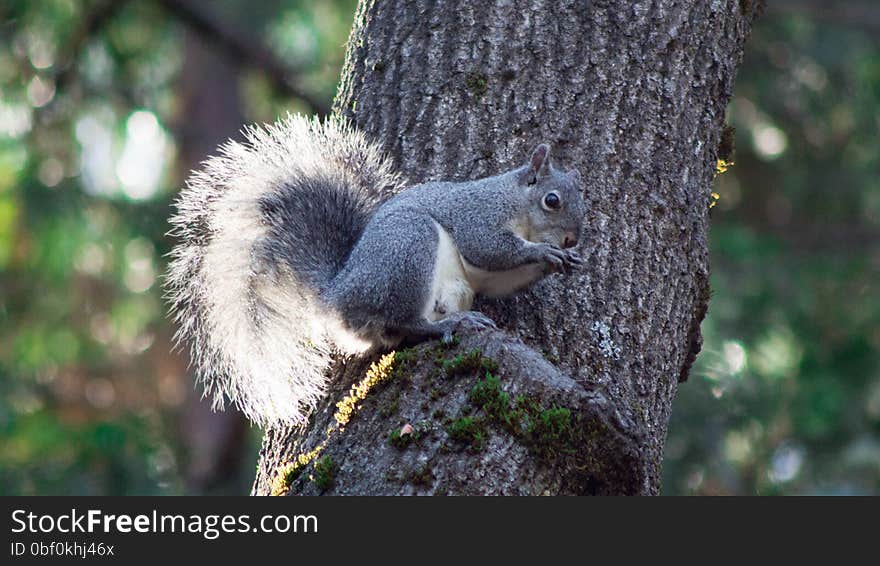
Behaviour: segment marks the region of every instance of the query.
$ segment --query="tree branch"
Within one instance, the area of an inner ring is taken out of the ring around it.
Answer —
[[[76,62],[88,40],[110,20],[128,0],[105,0],[95,4],[93,11],[88,12],[70,37],[63,51],[63,61],[58,64],[54,79],[56,91],[63,90],[75,74]]]
[[[330,109],[327,102],[306,91],[295,79],[295,73],[259,42],[245,33],[221,20],[208,10],[205,3],[200,3],[187,0],[158,0],[161,5],[171,14],[219,49],[233,61],[240,65],[253,65],[262,70],[271,81],[274,87],[285,94],[304,100],[317,114],[326,115]]]
[[[253,494],[337,494],[409,495],[414,493],[445,494],[636,494],[644,492],[650,475],[640,452],[646,440],[627,409],[600,390],[587,389],[520,340],[500,331],[460,334],[460,344],[451,348],[432,341],[396,353],[387,379],[364,388],[364,378],[377,358],[347,360],[342,366],[345,378],[337,382],[312,417],[305,435],[297,428],[277,427],[266,432]],[[297,468],[303,460],[331,462],[339,468],[331,487]],[[340,425],[341,406],[351,407],[351,420]],[[354,383],[366,394],[356,401],[350,400]],[[399,431],[408,422],[413,429],[411,436],[400,436]],[[275,461],[288,462],[278,467],[264,465]]]
[[[203,38],[214,44],[228,57],[238,65],[252,65],[262,70],[271,81],[274,87],[285,94],[301,99],[316,113],[324,115],[330,111],[329,104],[300,87],[295,80],[295,73],[281,62],[267,49],[258,42],[216,18],[204,6],[188,0],[159,0],[169,13],[189,27]],[[57,92],[64,90],[76,76],[76,63],[89,39],[99,32],[129,0],[103,0],[95,3],[91,11],[86,14],[71,35],[63,50],[63,59],[56,64],[56,71],[52,77]],[[50,104],[40,109],[39,115],[51,114],[56,98]]]
[[[778,16],[797,14],[804,14],[814,19],[858,28],[874,32],[880,31],[880,4],[874,0],[850,0],[843,2],[836,0],[772,0],[766,4],[766,14]]]

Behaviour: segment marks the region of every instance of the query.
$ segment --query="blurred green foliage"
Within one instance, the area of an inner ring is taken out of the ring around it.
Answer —
[[[121,2],[62,0],[11,0],[0,9],[0,145],[0,494],[142,494],[183,492],[186,451],[180,440],[180,412],[193,383],[184,358],[171,350],[171,329],[162,300],[160,278],[170,243],[165,236],[170,202],[185,173],[176,157],[185,150],[180,102],[180,75],[187,48],[182,19],[156,2]],[[354,0],[316,1],[195,3],[266,43],[295,70],[304,88],[329,101],[334,91],[354,8]],[[259,70],[243,69],[238,78],[246,121],[269,121],[284,110],[308,109],[272,91],[269,80]],[[252,430],[243,476],[224,488],[239,494],[250,488],[259,432]]]
[[[186,450],[180,442],[180,414],[193,382],[182,356],[171,351],[171,327],[165,317],[159,279],[170,242],[164,237],[170,202],[186,171],[179,157],[187,151],[179,81],[187,50],[182,20],[157,2],[122,2],[96,25],[86,25],[110,3],[68,0],[10,0],[0,11],[0,72],[0,493],[140,494],[185,492]],[[665,493],[880,493],[880,300],[876,283],[880,265],[880,158],[880,49],[868,33],[797,17],[766,17],[756,28],[739,75],[729,120],[737,128],[735,164],[718,178],[711,239],[713,297],[704,329],[705,349],[674,406],[665,462]],[[256,2],[234,1],[199,3],[260,40],[293,69],[305,89],[329,101],[335,88],[356,0]],[[260,70],[244,67],[237,78],[246,121],[269,121],[287,110],[308,110],[302,102],[279,94]],[[252,431],[243,474],[219,491],[243,492],[251,482],[257,432]]]
[[[666,447],[664,493],[831,494],[880,493],[880,188],[880,51],[877,39],[865,31],[814,21],[803,14],[784,18],[767,17],[758,24],[748,45],[729,110],[729,123],[737,128],[735,165],[716,179],[718,204],[712,211],[711,254],[713,294],[704,326],[705,346],[688,382],[680,387]]]

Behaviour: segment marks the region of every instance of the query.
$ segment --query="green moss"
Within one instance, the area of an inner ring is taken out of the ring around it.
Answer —
[[[338,466],[330,456],[326,456],[314,463],[314,470],[310,478],[316,488],[323,492],[332,487],[335,480],[335,476]]]
[[[554,458],[561,453],[570,454],[574,452],[577,441],[571,411],[563,407],[554,407],[540,411],[530,417],[525,432],[532,447],[546,458]]]
[[[447,351],[452,349],[460,344],[460,339],[457,335],[453,335],[449,341],[439,341],[438,344],[437,349],[443,351]]]
[[[545,409],[538,402],[523,395],[518,395],[512,400],[507,392],[503,391],[500,379],[487,371],[485,378],[477,381],[468,397],[468,401],[483,412],[477,417],[469,417],[473,422],[470,427],[485,430],[488,425],[493,425],[507,432],[540,455],[549,459],[565,454],[572,454],[581,443],[579,426],[569,408],[555,406]]]
[[[469,416],[463,416],[451,422],[446,429],[451,440],[467,445],[471,448],[478,451],[484,447],[486,440],[486,433],[483,421]]]
[[[571,412],[568,408],[560,407],[554,407],[540,412],[530,424],[527,432],[538,435],[541,440],[554,441],[571,429]]]
[[[488,91],[488,80],[485,74],[477,72],[471,72],[466,75],[465,80],[465,85],[474,97],[479,99]]]
[[[419,352],[414,348],[407,348],[395,352],[393,366],[391,370],[391,379],[405,381],[411,381],[411,374],[410,370],[413,364],[417,362],[419,358]]]
[[[394,358],[396,365],[401,365],[409,363],[414,361],[418,359],[418,353],[416,349],[411,347],[411,348],[402,349],[402,350],[395,351]]]
[[[412,443],[416,441],[421,437],[421,433],[417,430],[414,429],[411,434],[401,435],[402,428],[393,429],[388,435],[389,443],[399,449],[404,449]]]
[[[290,464],[281,469],[273,482],[271,490],[272,495],[278,496],[286,494],[290,489],[293,483],[301,474],[305,466],[294,463],[295,464]]]
[[[511,411],[511,403],[509,394],[503,391],[498,377],[487,371],[484,379],[478,380],[469,394],[469,401],[476,406],[482,408],[490,418],[507,426],[511,426],[511,420],[514,416]]]
[[[449,351],[453,349],[459,345],[460,341],[459,336],[453,336],[450,342],[437,341],[432,343],[434,345],[424,351],[424,359],[433,361],[434,365],[438,368],[438,372],[432,372],[431,377],[437,377]]]
[[[459,355],[451,359],[443,359],[440,365],[449,377],[485,371],[495,373],[498,371],[498,364],[490,358],[484,356],[480,350],[476,349],[464,354]]]

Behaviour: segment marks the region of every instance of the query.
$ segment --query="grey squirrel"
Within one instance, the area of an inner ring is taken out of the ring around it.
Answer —
[[[475,294],[507,296],[554,272],[569,272],[583,263],[573,248],[580,239],[585,207],[577,171],[562,172],[550,165],[548,145],[538,145],[525,165],[493,177],[463,182],[429,182],[408,188],[378,147],[349,125],[331,118],[322,122],[296,115],[269,126],[246,128],[244,142],[230,141],[189,178],[176,203],[170,234],[181,240],[172,251],[166,282],[167,295],[178,326],[177,341],[188,341],[197,375],[218,408],[228,396],[255,424],[302,423],[326,390],[326,371],[333,351],[351,354],[377,347],[393,347],[403,340],[450,339],[461,327],[494,328],[493,321],[471,308]]]

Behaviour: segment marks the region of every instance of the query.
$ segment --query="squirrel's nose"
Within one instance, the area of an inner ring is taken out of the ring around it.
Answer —
[[[578,240],[574,234],[566,234],[563,239],[562,246],[564,248],[570,248],[576,245]]]

